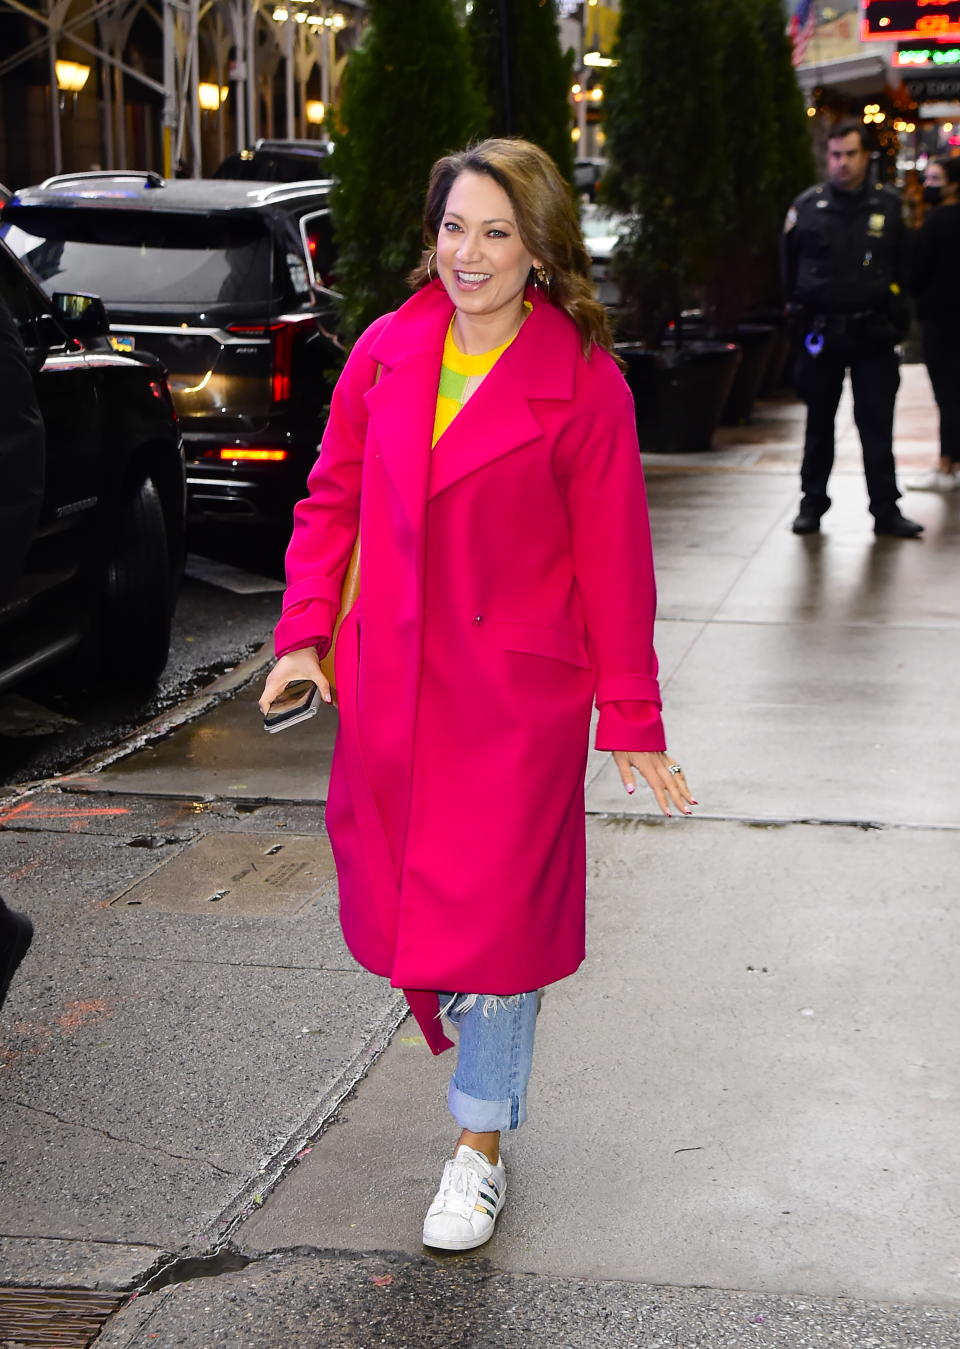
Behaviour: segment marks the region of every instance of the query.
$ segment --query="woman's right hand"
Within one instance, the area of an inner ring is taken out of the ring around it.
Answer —
[[[315,683],[324,702],[331,703],[332,699],[329,683],[321,671],[320,660],[315,647],[311,646],[286,653],[278,660],[268,674],[259,703],[260,711],[266,715],[271,704],[279,695],[287,684],[299,680],[307,680]]]

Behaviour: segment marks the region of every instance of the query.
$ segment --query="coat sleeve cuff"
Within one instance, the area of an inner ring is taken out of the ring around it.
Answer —
[[[325,600],[313,599],[286,606],[275,629],[274,636],[275,655],[278,659],[291,651],[314,646],[322,659],[329,647],[338,609],[334,603]]]
[[[653,676],[626,674],[602,676],[598,679],[596,698],[598,706],[610,702],[652,702],[658,707],[662,706],[661,694],[658,680]]]
[[[647,700],[606,701],[600,706],[595,745],[597,750],[653,752],[666,750],[666,740],[660,713],[659,703]]]
[[[343,584],[326,575],[318,574],[308,576],[289,585],[284,592],[283,601],[283,609],[284,613],[306,602],[315,601],[323,601],[331,605],[339,605]]]

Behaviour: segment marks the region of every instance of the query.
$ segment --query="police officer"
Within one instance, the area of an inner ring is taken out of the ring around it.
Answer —
[[[897,195],[889,188],[868,182],[870,154],[863,125],[852,121],[838,124],[828,137],[827,181],[803,192],[791,206],[784,224],[781,254],[785,289],[799,346],[795,383],[808,408],[801,476],[802,502],[792,527],[795,534],[819,533],[821,518],[831,504],[827,489],[834,458],[834,423],[846,371],[850,369],[856,424],[860,435],[866,479],[875,534],[917,539],[924,527],[901,515],[892,444],[894,404],[900,378],[895,344],[904,335],[906,310],[900,291],[906,269],[906,232]]]

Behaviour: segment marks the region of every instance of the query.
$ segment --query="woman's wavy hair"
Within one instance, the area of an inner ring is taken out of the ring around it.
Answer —
[[[578,330],[584,355],[588,357],[594,344],[612,353],[613,338],[606,310],[596,298],[591,280],[591,261],[583,239],[570,188],[549,155],[539,147],[520,138],[491,138],[439,159],[431,170],[424,211],[424,253],[420,264],[408,277],[411,287],[418,289],[432,280],[428,265],[435,248],[449,193],[455,180],[465,171],[489,176],[505,191],[513,206],[520,238],[529,253],[540,260],[548,280],[539,286],[544,297],[571,317]],[[531,268],[530,284],[539,284]]]

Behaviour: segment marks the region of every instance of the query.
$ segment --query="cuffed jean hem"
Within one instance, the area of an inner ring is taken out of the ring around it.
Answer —
[[[451,1078],[448,1089],[448,1107],[456,1122],[460,1127],[476,1133],[517,1130],[527,1118],[526,1093],[503,1100],[482,1100],[468,1095],[460,1090]]]

